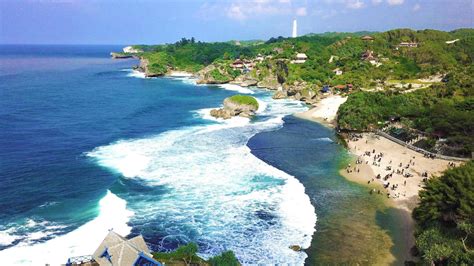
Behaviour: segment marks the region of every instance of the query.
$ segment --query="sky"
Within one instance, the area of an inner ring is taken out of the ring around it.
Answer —
[[[155,44],[175,42],[183,37],[193,37],[202,41],[215,41],[265,39],[272,37],[291,35],[293,18],[298,20],[298,34],[330,32],[381,31],[398,28],[453,30],[459,28],[474,28],[474,0],[223,0],[219,1],[199,0],[29,0],[0,0],[0,44]]]

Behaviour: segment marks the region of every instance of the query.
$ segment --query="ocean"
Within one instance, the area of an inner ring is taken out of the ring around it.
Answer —
[[[131,68],[139,62],[133,59],[110,60],[109,52],[120,50],[122,46],[54,46],[2,45],[0,50],[0,186],[0,261],[6,265],[55,265],[66,262],[68,257],[92,254],[109,229],[130,237],[141,233],[153,251],[169,251],[192,240],[199,245],[199,254],[206,258],[232,249],[244,265],[265,264],[302,265],[308,256],[306,252],[295,252],[288,247],[296,245],[314,250],[320,224],[324,227],[341,202],[366,197],[366,189],[342,178],[338,173],[341,161],[348,157],[345,149],[338,144],[334,131],[317,124],[295,118],[291,114],[308,109],[303,103],[291,100],[271,100],[272,93],[263,89],[241,87],[233,85],[214,86],[198,85],[190,78],[159,78],[147,79]],[[239,93],[257,97],[260,108],[253,119],[238,118],[222,121],[209,116],[210,109],[220,107],[224,98]],[[321,245],[329,250],[335,246]]]

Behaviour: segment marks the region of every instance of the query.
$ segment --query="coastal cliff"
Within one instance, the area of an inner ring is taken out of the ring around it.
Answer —
[[[144,58],[140,58],[140,63],[136,70],[138,70],[144,73],[146,77],[155,77],[162,76],[165,74],[159,73],[155,73],[151,71],[149,65],[150,65],[149,60]]]
[[[133,58],[134,56],[130,54],[123,53],[111,52],[110,54],[113,59],[122,59]]]

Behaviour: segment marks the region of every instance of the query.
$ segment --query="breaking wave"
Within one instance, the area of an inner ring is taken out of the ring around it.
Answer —
[[[52,224],[46,221],[38,222],[29,218],[23,226],[10,228],[5,231],[0,232],[0,240],[4,243],[12,242],[18,239],[23,239],[16,246],[0,251],[0,260],[2,265],[58,265],[65,264],[69,257],[81,255],[90,255],[107,234],[108,230],[113,228],[117,232],[124,235],[130,234],[131,228],[126,224],[134,212],[127,210],[125,201],[108,191],[105,197],[100,200],[99,205],[99,215],[91,221],[66,234],[57,237],[42,243],[31,244],[34,241],[46,237],[53,237],[55,231],[62,228],[62,226]],[[41,228],[42,230],[23,235],[18,234],[22,227],[35,228]]]
[[[100,165],[149,187],[163,187],[167,191],[160,195],[140,195],[140,199],[133,198],[133,210],[135,214],[131,221],[132,224],[154,224],[153,230],[160,236],[161,243],[153,243],[164,248],[166,243],[181,240],[199,242],[201,255],[207,257],[229,249],[234,251],[242,264],[302,264],[307,255],[303,252],[295,252],[288,247],[296,244],[304,248],[309,247],[316,222],[316,215],[303,186],[297,179],[265,163],[253,155],[246,144],[251,137],[259,132],[276,129],[283,126],[283,116],[306,109],[301,103],[287,100],[273,101],[268,96],[259,99],[263,110],[259,110],[259,117],[256,122],[243,118],[235,118],[201,126],[185,127],[142,139],[124,140],[94,149],[88,155],[96,160]],[[202,119],[207,117],[208,109],[195,111]]]

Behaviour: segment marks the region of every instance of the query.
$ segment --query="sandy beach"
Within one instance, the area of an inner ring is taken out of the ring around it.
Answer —
[[[338,95],[332,95],[319,101],[314,108],[304,112],[295,114],[295,116],[300,118],[309,120],[321,123],[327,126],[335,127],[335,121],[337,113],[339,106],[343,104],[347,99],[347,97],[343,97]]]
[[[166,76],[173,77],[192,77],[193,75],[192,73],[184,71],[178,71],[173,70],[169,71],[166,75]]]
[[[409,250],[414,244],[414,223],[411,214],[418,202],[418,193],[422,188],[424,178],[430,178],[434,176],[438,176],[449,167],[449,162],[459,166],[459,162],[451,162],[440,159],[433,159],[425,157],[420,153],[416,152],[391,141],[383,137],[370,133],[364,133],[350,139],[346,139],[349,151],[356,156],[356,159],[349,164],[345,169],[341,170],[341,174],[350,180],[360,183],[371,185],[367,192],[377,196],[386,197],[390,199],[388,202],[389,207],[393,207],[399,210],[400,216],[399,222],[404,229],[401,236],[406,244],[406,248],[405,252],[407,259],[411,257]]]
[[[423,157],[424,155],[402,146],[383,137],[370,133],[362,133],[360,138],[354,138],[347,140],[348,147],[351,153],[357,156],[358,164],[353,164],[345,170],[352,176],[356,176],[367,183],[374,182],[378,182],[385,186],[383,193],[392,199],[396,202],[397,207],[410,211],[416,206],[418,199],[418,192],[422,187],[423,179],[441,175],[441,173],[449,167],[449,163],[460,164],[458,163],[440,159]],[[372,176],[353,169],[358,169],[367,164],[372,172]]]

